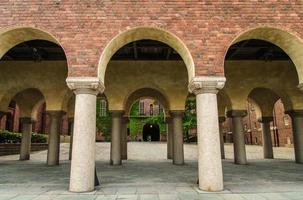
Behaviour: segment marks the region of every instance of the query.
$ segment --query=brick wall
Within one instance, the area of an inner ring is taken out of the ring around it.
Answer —
[[[178,36],[186,45],[189,49],[195,62],[197,75],[222,74],[224,70],[223,66],[225,53],[233,40],[243,31],[260,26],[268,26],[280,28],[301,37],[303,33],[302,19],[303,15],[302,0],[276,0],[258,1],[252,0],[248,1],[238,0],[194,0],[188,1],[172,0],[168,1],[148,0],[141,1],[117,0],[24,0],[20,1],[10,0],[0,2],[1,17],[0,22],[0,28],[7,28],[15,26],[25,26],[36,27],[47,31],[56,37],[62,45],[67,55],[70,76],[96,76],[98,61],[105,46],[110,40],[120,32],[133,27],[142,26],[149,26],[162,28]]]
[[[284,113],[284,108],[283,104],[280,99],[275,105],[274,109],[275,111],[273,115],[275,120],[275,125],[272,121],[271,126],[271,130],[272,140],[273,146],[277,146],[279,143],[279,146],[288,146],[293,144],[292,129],[291,120],[290,116]],[[244,131],[245,135],[245,140],[246,144],[262,145],[263,140],[262,139],[262,134],[261,123],[259,123],[257,118],[256,111],[253,105],[248,101],[247,107],[247,111],[248,115],[243,118]],[[232,142],[232,126],[231,119],[227,118],[226,122],[224,122],[224,126],[223,130],[226,142]],[[274,137],[275,126],[278,133],[278,142],[276,137]]]

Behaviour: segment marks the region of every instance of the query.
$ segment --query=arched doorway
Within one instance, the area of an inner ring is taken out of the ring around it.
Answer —
[[[158,124],[154,123],[146,123],[143,128],[142,134],[142,138],[144,142],[149,141],[153,142],[154,141],[160,141],[160,130]]]

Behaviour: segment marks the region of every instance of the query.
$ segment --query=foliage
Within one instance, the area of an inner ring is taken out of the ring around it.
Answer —
[[[21,143],[22,135],[22,133],[13,133],[6,130],[1,130],[0,133],[0,143]],[[47,141],[47,140],[46,136],[42,134],[32,133],[31,140],[32,143],[46,143]]]
[[[190,141],[189,134],[189,130],[193,128],[196,128],[197,124],[196,113],[196,101],[195,97],[188,97],[186,100],[185,107],[185,111],[183,121],[183,128],[186,140],[188,142]]]
[[[166,134],[166,126],[165,122],[164,113],[160,113],[160,115],[146,116],[140,116],[139,109],[139,101],[136,101],[133,105],[130,112],[130,120],[128,126],[130,130],[130,133],[131,137],[135,137],[138,134],[142,132],[143,127],[146,123],[150,123],[159,125],[161,135],[162,134]]]
[[[111,118],[112,120],[111,114],[110,114],[107,109],[107,115],[105,116],[101,116],[99,110],[100,112],[100,101],[97,101],[96,114],[96,125],[97,131],[102,132],[104,137],[105,137],[105,140],[108,141],[110,140],[111,130]]]

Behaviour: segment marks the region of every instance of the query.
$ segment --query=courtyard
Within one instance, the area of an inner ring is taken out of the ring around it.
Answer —
[[[303,169],[301,165],[294,162],[294,155],[293,148],[287,148],[281,147],[273,149],[275,158],[274,160],[263,160],[262,146],[246,146],[248,163],[247,165],[235,165],[233,162],[233,149],[231,144],[225,144],[225,151],[227,159],[223,160],[224,181],[225,191],[216,193],[208,193],[199,191],[197,185],[192,183],[197,182],[197,145],[193,144],[184,144],[184,151],[185,164],[181,166],[172,165],[171,160],[166,160],[166,143],[148,143],[130,142],[128,145],[128,160],[123,162],[122,166],[113,166],[109,165],[110,153],[110,143],[97,143],[96,147],[96,163],[97,171],[101,184],[94,192],[77,194],[68,192],[70,162],[68,159],[68,154],[69,144],[61,144],[60,157],[60,166],[47,166],[45,162],[47,151],[36,152],[31,154],[31,160],[25,161],[18,161],[19,155],[6,156],[0,157],[0,165],[1,169],[0,178],[0,199],[23,199],[41,199],[45,200],[50,199],[106,199],[110,200],[115,199],[148,199],[155,200],[159,199],[163,200],[176,199],[231,199],[235,200],[268,199],[303,199]]]

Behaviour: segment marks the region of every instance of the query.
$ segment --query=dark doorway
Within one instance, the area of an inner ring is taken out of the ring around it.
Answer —
[[[160,141],[160,133],[159,126],[156,124],[148,123],[144,125],[143,130],[143,141]]]

